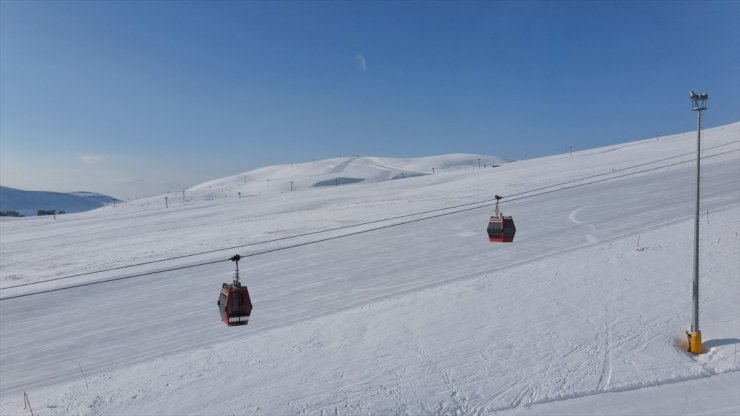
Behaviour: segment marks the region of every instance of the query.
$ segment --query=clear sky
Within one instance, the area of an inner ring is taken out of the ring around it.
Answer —
[[[696,118],[690,107],[688,89],[706,90],[710,97],[703,121],[707,128],[740,120],[740,1],[479,1],[475,2],[351,1],[240,2],[236,1],[0,1],[0,184],[29,190],[94,191],[126,199],[185,189],[204,181],[270,165],[349,155],[412,157],[464,152],[523,159],[645,138],[696,129]]]

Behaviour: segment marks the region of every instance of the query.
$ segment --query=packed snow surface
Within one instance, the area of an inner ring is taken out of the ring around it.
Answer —
[[[423,161],[352,157],[267,168],[202,184],[187,191],[56,218],[18,218],[0,222],[0,415],[24,414],[24,393],[36,415],[144,415],[431,414],[435,415],[630,414],[738,414],[740,410],[740,156],[740,123],[703,131],[700,277],[700,315],[705,354],[686,354],[684,332],[690,325],[695,171],[695,132],[538,159],[477,167],[455,155]],[[216,303],[220,283],[231,280],[233,265],[227,258],[241,253],[242,279],[249,287],[255,309],[248,327],[226,327],[219,319]],[[504,196],[500,210],[516,219],[517,233],[513,244],[490,244],[485,231],[494,193]],[[54,291],[50,290],[149,272],[159,273]],[[337,178],[355,178],[356,182],[314,186]]]

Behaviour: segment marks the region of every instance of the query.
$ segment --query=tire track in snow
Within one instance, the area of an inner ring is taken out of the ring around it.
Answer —
[[[395,383],[391,386],[383,384],[378,385],[385,393],[388,397],[392,397],[396,404],[396,408],[393,413],[396,416],[407,415],[408,413],[406,406],[403,402],[402,391],[405,380],[404,375],[407,371],[405,368],[397,369],[386,367],[381,364],[381,358],[375,349],[372,353],[374,359],[375,365],[380,371],[382,373],[393,375]],[[363,313],[368,321],[372,319],[370,307],[366,305],[362,309]]]
[[[452,379],[440,366],[438,360],[431,358],[419,340],[421,337],[409,327],[403,324],[405,330],[413,340],[417,351],[422,359],[440,374],[445,385],[450,393],[452,399],[459,411],[453,412],[454,414],[473,415],[480,415],[482,410],[469,407],[468,402],[468,397],[462,394],[460,387],[456,385]]]
[[[740,368],[735,368],[725,371],[718,371],[710,374],[704,373],[693,376],[657,381],[652,383],[636,384],[615,388],[611,388],[606,391],[591,391],[550,398],[529,402],[524,405],[528,406],[532,406],[559,402],[593,396],[606,393],[613,393],[634,391],[661,386],[676,384],[690,381],[699,380],[711,377],[715,375],[728,374],[735,372],[740,372]],[[501,407],[487,410],[492,413],[502,412],[515,409],[521,407],[521,405]]]
[[[611,307],[612,299],[610,299],[608,304],[605,308],[605,321],[604,325],[605,335],[605,349],[602,367],[596,390],[604,391],[609,389],[612,377],[612,372],[611,345],[612,344],[610,327],[614,325],[615,322],[610,323]]]

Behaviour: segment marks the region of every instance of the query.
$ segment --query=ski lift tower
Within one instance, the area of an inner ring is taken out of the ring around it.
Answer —
[[[697,136],[696,183],[696,204],[694,234],[695,234],[694,249],[694,259],[693,263],[694,269],[692,299],[693,297],[693,307],[691,331],[687,332],[689,345],[688,351],[695,354],[702,354],[702,343],[701,332],[699,328],[699,220],[700,198],[700,158],[701,118],[702,111],[707,109],[706,102],[708,98],[708,94],[703,91],[700,95],[690,90],[689,95],[692,102],[692,110],[697,112],[698,117]]]

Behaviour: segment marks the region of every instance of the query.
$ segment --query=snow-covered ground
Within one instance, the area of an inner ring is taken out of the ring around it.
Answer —
[[[0,301],[0,414],[28,414],[22,402],[26,392],[36,415],[412,414],[737,414],[740,410],[740,236],[740,123],[702,132],[704,155],[702,166],[701,327],[706,353],[695,357],[681,350],[691,317],[694,163],[664,166],[693,159],[695,132],[549,157],[478,169],[456,155],[428,160],[386,160],[354,157],[267,168],[197,186],[180,195],[163,196],[59,218],[23,218],[0,221],[0,297],[215,260],[215,264]],[[248,255],[441,214],[447,215],[245,258],[240,265],[255,306],[249,326],[228,328],[219,321],[216,300],[221,282],[230,280],[232,254]],[[484,231],[491,206],[476,209],[496,194],[507,196],[501,210],[515,218],[518,233],[513,244],[490,244]],[[206,254],[29,286],[16,285],[198,252]],[[468,203],[470,210],[449,209],[391,220],[383,219]],[[312,186],[338,177],[364,180],[337,186]],[[338,230],[265,243],[261,241],[347,226]],[[389,165],[404,176],[378,174]],[[565,186],[515,194],[569,181]],[[573,185],[622,176],[578,188]]]

